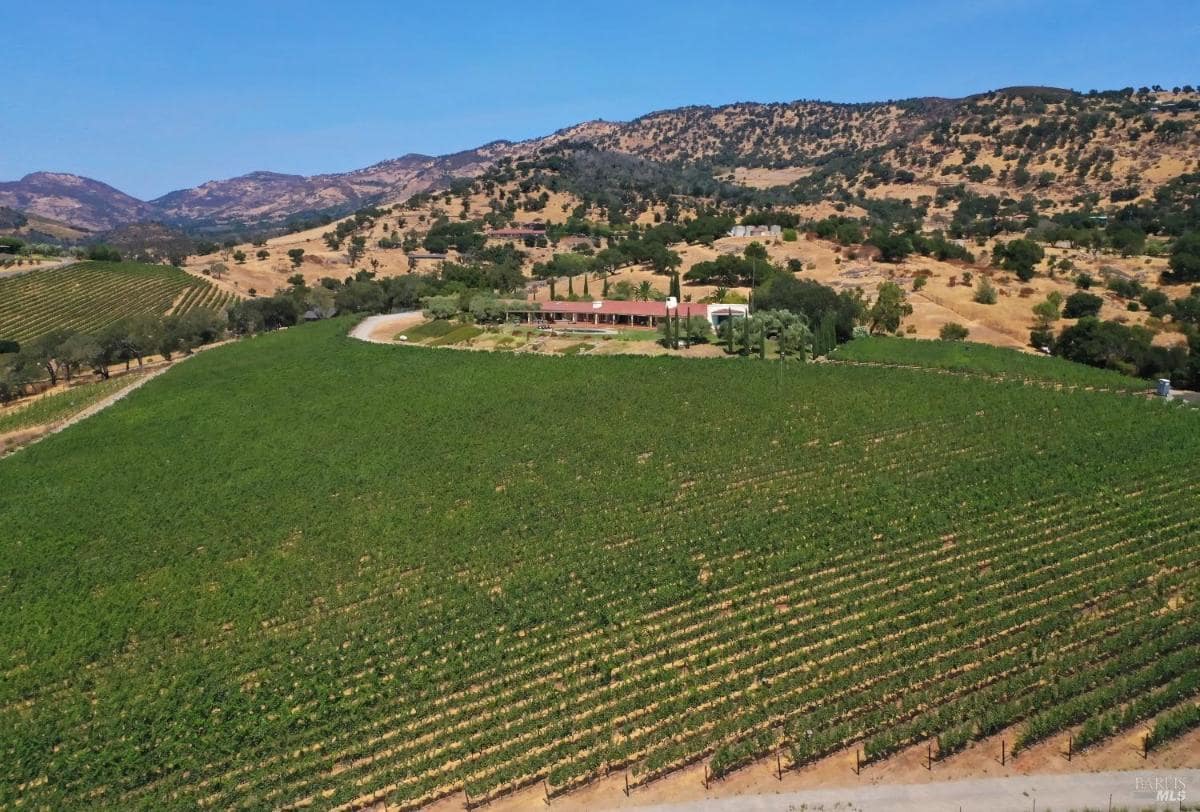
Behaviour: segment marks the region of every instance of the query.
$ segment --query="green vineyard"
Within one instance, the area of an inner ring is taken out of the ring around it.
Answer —
[[[1063,359],[971,342],[871,336],[857,339],[840,346],[831,355],[831,359],[848,362],[917,367],[1001,378],[1124,391],[1148,391],[1152,386],[1151,382],[1114,371],[1091,367]]]
[[[702,760],[719,776],[770,753],[799,764],[849,746],[878,761],[913,743],[935,742],[935,759],[1014,725],[1016,753],[1080,724],[1092,744],[1145,724],[1159,747],[1196,726],[1200,651],[1200,412],[1124,394],[866,366],[622,357],[543,357],[369,345],[347,339],[344,319],[291,329],[197,355],[91,419],[0,462],[0,808],[347,807],[386,799],[389,809],[416,807],[465,788],[474,804],[544,780],[552,796],[619,770],[638,785]]]
[[[132,263],[84,262],[62,268],[31,272],[0,280],[0,338],[25,342],[55,329],[64,328],[81,332],[95,332],[125,317],[144,314],[160,316],[170,313],[182,313],[195,308],[221,309],[233,303],[236,297],[207,281],[170,266]]]

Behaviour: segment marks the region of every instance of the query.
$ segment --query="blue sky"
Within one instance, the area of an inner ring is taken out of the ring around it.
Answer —
[[[409,152],[442,154],[500,138],[523,139],[591,118],[619,120],[679,105],[809,98],[860,102],[925,95],[958,96],[1014,84],[1046,84],[1086,90],[1146,85],[1200,84],[1200,3],[1195,0],[1043,0],[862,0],[858,2],[624,2],[410,2],[230,0],[58,0],[52,3],[13,2],[5,15],[3,107],[0,111],[0,181],[38,170],[68,171],[94,177],[142,198],[258,169],[307,174],[348,170]]]

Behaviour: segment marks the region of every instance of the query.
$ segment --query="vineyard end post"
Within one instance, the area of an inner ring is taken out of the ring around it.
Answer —
[[[1003,767],[1006,763],[1006,742],[1003,738],[1001,744],[1002,745],[1001,752],[1001,763]]]
[[[1069,735],[1068,740],[1068,752],[1067,754],[1068,762],[1071,762],[1073,754],[1073,736]]]
[[[777,750],[777,766],[778,780],[782,781],[782,777],[781,756]]]
[[[932,766],[932,743],[927,743],[927,770],[931,772]]]

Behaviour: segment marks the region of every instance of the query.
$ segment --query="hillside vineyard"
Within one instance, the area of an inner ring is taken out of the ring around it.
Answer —
[[[90,262],[46,270],[37,270],[0,280],[0,335],[13,340],[27,341],[59,328],[85,333],[98,331],[122,318],[138,315],[162,316],[168,312],[181,315],[195,309],[220,310],[235,300],[234,294],[172,266],[125,263]]]
[[[555,358],[372,346],[346,339],[345,320],[292,329],[198,355],[94,418],[4,461],[0,477],[0,807],[265,808],[312,802],[323,808],[386,799],[389,808],[414,806],[466,788],[473,803],[543,779],[552,795],[616,770],[636,784],[703,758],[717,776],[776,749],[792,764],[850,745],[877,760],[910,743],[936,738],[936,757],[1015,724],[1018,750],[1083,721],[1097,740],[1196,695],[1200,632],[1197,570],[1199,414],[1128,395],[886,368],[741,362],[630,358]]]

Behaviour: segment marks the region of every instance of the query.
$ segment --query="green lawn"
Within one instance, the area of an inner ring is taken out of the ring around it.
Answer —
[[[1062,359],[972,342],[931,340],[873,336],[854,340],[838,347],[831,357],[836,360],[912,365],[988,375],[1058,382],[1073,385],[1136,391],[1153,389],[1152,382],[1127,376],[1114,371],[1095,368]]]
[[[308,802],[319,809],[384,796],[390,805],[423,803],[466,787],[476,801],[546,778],[552,793],[618,769],[636,784],[701,758],[719,775],[765,752],[802,762],[850,745],[874,760],[936,736],[946,752],[1015,723],[1021,748],[1140,698],[1150,710],[1189,692],[1200,647],[1199,413],[1140,399],[872,367],[738,363],[716,360],[446,352],[352,341],[343,320],[307,325],[210,350],[148,383],[111,408],[0,463],[0,808],[271,808]]]
[[[467,324],[456,326],[451,330],[438,337],[426,342],[431,346],[447,346],[467,341],[482,334],[484,330],[474,325]]]
[[[433,338],[439,338],[455,330],[458,325],[448,320],[439,319],[425,322],[403,332],[408,341],[418,342]]]

